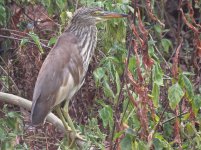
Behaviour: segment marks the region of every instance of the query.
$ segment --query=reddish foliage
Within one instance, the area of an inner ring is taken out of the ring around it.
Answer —
[[[177,78],[178,74],[178,64],[179,52],[181,48],[182,41],[181,41],[178,47],[177,47],[175,55],[173,59],[172,72],[174,78]]]
[[[182,8],[180,8],[180,11],[182,15],[182,18],[185,24],[193,31],[197,34],[199,32],[197,28],[194,26],[192,26],[194,25],[187,21],[187,20],[185,16]]]
[[[143,82],[144,79],[143,78],[141,73],[140,64],[140,59],[137,52],[137,47],[138,47],[136,43],[135,42],[134,40],[133,42],[134,50],[136,57],[137,71],[139,80],[141,81],[139,82]]]
[[[148,112],[150,109],[153,117],[155,113],[152,100],[149,98],[148,93],[148,87],[149,86],[144,83],[145,77],[142,75],[142,71],[140,65],[140,56],[138,55],[142,55],[143,65],[144,63],[145,68],[146,68],[150,70],[152,67],[154,62],[148,53],[148,31],[146,30],[144,25],[141,19],[139,8],[134,8],[138,11],[136,12],[138,13],[134,14],[136,18],[138,21],[138,26],[133,25],[134,19],[130,19],[134,17],[130,17],[129,20],[130,27],[132,30],[135,39],[132,40],[132,44],[134,53],[136,58],[137,76],[138,80],[135,80],[133,76],[129,70],[127,70],[127,78],[128,78],[127,82],[131,84],[133,88],[128,88],[128,86],[127,85],[127,90],[129,98],[129,99],[135,108],[136,109],[136,113],[141,124],[140,136],[142,140],[149,141],[148,137],[148,135],[150,139],[149,129],[148,126],[149,126],[148,117]],[[135,100],[133,96],[132,95],[131,91],[132,91],[138,95],[138,99]],[[155,16],[150,12],[149,16],[150,14],[153,18]],[[135,4],[135,2],[132,3]]]
[[[134,92],[139,95],[139,96],[138,100],[135,100],[127,86],[127,89],[129,97],[130,100],[136,109],[136,111],[138,118],[140,121],[141,125],[141,129],[140,134],[141,138],[147,141],[148,139],[149,132],[148,127],[148,119],[147,114],[148,110],[147,107],[149,103],[148,104],[149,99],[148,94],[148,89],[140,84],[141,83],[137,83],[132,76],[132,74],[128,71],[127,75],[130,83],[131,83]]]
[[[194,121],[193,120],[195,119],[195,115],[192,109],[192,106],[189,111],[190,113],[190,120]]]
[[[199,39],[201,31],[200,31],[201,29],[201,25],[197,24],[194,18],[194,11],[190,2],[188,1],[186,2],[189,10],[190,21],[193,23],[191,23],[187,20],[182,8],[180,8],[180,13],[181,11],[182,18],[184,22],[190,29],[191,30],[194,32],[194,48],[195,46],[197,56],[201,58],[201,40]]]
[[[197,38],[196,42],[197,48],[196,52],[197,56],[201,58],[201,40]]]
[[[181,144],[180,129],[180,122],[178,118],[177,117],[175,122],[174,129],[174,137],[175,135],[174,142],[177,143],[179,146],[179,150],[183,149],[182,148]],[[179,108],[177,105],[175,112],[176,116],[180,115],[179,114]]]
[[[140,16],[141,16],[140,13],[139,9],[138,10],[139,18],[138,16],[139,25],[139,29],[143,36],[142,35],[143,41],[141,44],[142,44],[143,54],[143,61],[145,65],[148,69],[151,69],[154,63],[154,62],[150,56],[149,57],[148,50],[148,32],[145,28]]]
[[[148,14],[151,19],[158,22],[161,26],[165,26],[153,13],[153,11],[151,7],[152,7],[151,4],[150,0],[146,0],[145,6],[146,4],[147,12]]]
[[[181,17],[183,21],[187,26],[190,30],[192,30],[194,35],[193,39],[194,43],[194,48],[195,46],[197,56],[200,57],[200,51],[201,43],[199,38],[200,34],[200,25],[196,24],[194,17],[194,11],[193,9],[190,1],[184,1],[186,2],[180,1],[179,2],[179,9],[181,13]],[[172,72],[172,76],[173,74],[174,79],[178,80],[179,71],[178,73],[179,52],[181,51],[181,45],[182,47],[183,38],[182,40],[178,39],[179,43],[178,47],[177,47],[175,55],[173,59]],[[182,142],[180,134],[180,120],[176,117],[175,123],[174,126],[174,142],[179,145],[179,149],[182,149]],[[187,19],[185,15],[181,6],[185,4],[183,3],[187,4],[186,6],[188,7],[189,13],[188,12],[190,21]],[[192,110],[192,106],[190,109],[190,119],[193,121],[195,117],[195,116]],[[177,106],[175,112],[175,116],[178,116],[179,116],[179,106]],[[199,68],[198,66],[197,68]]]

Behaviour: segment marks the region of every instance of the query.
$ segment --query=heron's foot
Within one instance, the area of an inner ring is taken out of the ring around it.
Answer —
[[[71,132],[67,135],[68,137],[68,141],[70,139],[69,147],[68,148],[70,149],[76,147],[76,141],[77,139],[83,141],[87,141],[80,135],[82,134],[73,131]]]
[[[72,141],[77,139],[82,141],[86,141],[86,138],[85,140],[84,136],[81,135],[81,132],[77,132],[71,131],[69,136],[71,140]]]
[[[81,135],[81,132],[76,132],[75,135],[76,139],[78,139],[82,141],[86,141],[87,140],[83,138],[85,137]]]
[[[76,136],[75,135],[76,133],[72,131],[73,132],[69,132],[67,135],[67,136],[69,143],[68,141],[69,147],[67,148],[71,149],[75,147],[76,147],[76,142],[75,144]]]

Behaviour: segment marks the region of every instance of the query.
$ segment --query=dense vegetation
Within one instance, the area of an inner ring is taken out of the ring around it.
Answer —
[[[201,98],[201,1],[195,0],[143,0],[139,1],[134,0],[33,0],[0,0],[0,92],[12,93],[31,100],[35,81],[39,70],[44,59],[60,34],[64,31],[73,12],[81,6],[98,6],[110,11],[114,11],[129,14],[128,19],[116,19],[99,24],[98,43],[96,53],[90,65],[84,85],[73,99],[70,106],[70,113],[77,127],[90,143],[101,149],[143,150],[148,149],[201,149],[201,118],[200,114]],[[21,108],[2,102],[0,96],[0,149],[66,149],[65,145],[66,141],[65,136],[49,123],[34,129],[29,128],[29,112]]]

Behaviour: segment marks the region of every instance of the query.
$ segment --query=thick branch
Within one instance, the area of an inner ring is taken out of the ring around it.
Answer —
[[[0,92],[0,101],[11,104],[16,105],[20,107],[22,107],[30,111],[31,109],[32,102],[28,100],[18,96],[14,96],[16,95],[6,93]],[[63,131],[65,131],[65,129],[60,119],[52,113],[50,113],[47,117],[47,121],[52,123],[52,124],[58,128]]]

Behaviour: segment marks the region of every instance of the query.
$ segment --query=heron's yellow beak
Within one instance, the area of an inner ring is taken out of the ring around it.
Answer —
[[[106,19],[115,18],[121,18],[129,16],[126,14],[122,14],[114,12],[102,11],[99,15],[99,17]]]
[[[93,15],[96,19],[96,21],[97,23],[103,21],[114,18],[121,18],[129,16],[126,14],[122,14],[114,12],[104,11],[96,11]]]

